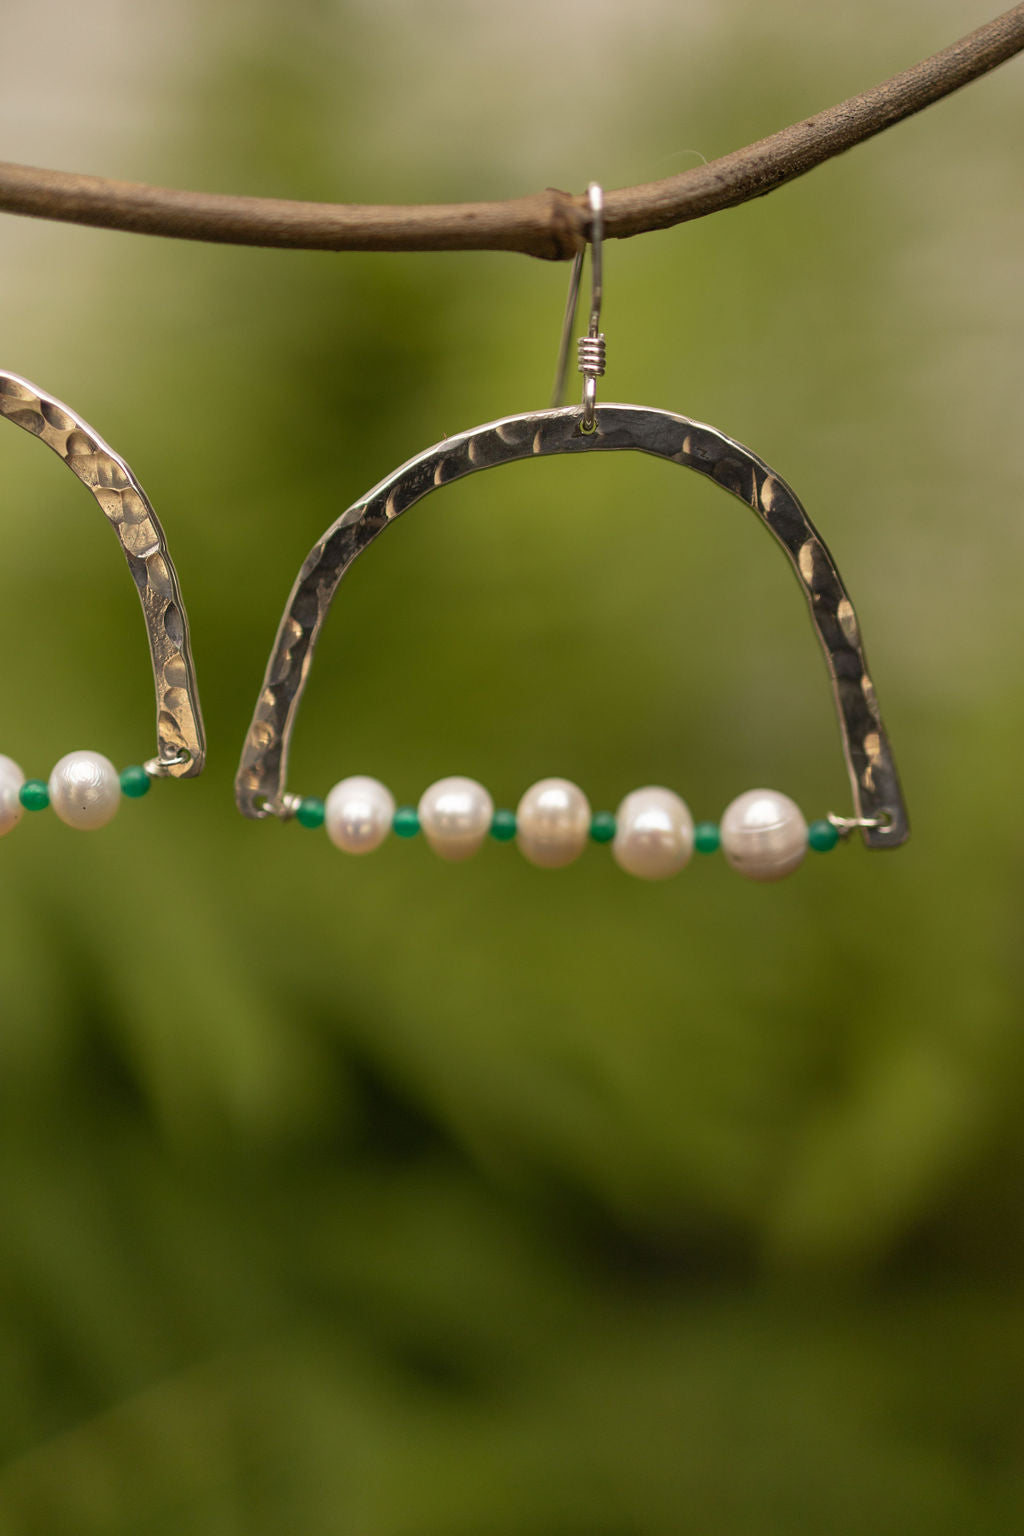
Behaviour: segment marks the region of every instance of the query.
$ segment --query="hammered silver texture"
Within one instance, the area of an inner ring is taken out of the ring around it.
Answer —
[[[596,408],[596,431],[583,433],[578,406],[511,416],[446,439],[401,466],[343,513],[313,547],[298,576],[281,622],[244,747],[236,782],[236,802],[245,816],[287,815],[292,807],[284,785],[292,730],[320,631],[340,581],[355,559],[391,522],[431,492],[462,477],[512,461],[552,455],[614,451],[640,451],[696,471],[749,505],[785,552],[803,590],[828,667],[859,828],[868,847],[898,847],[909,835],[908,819],[890,746],[867,667],[854,607],[829,552],[791,488],[750,450],[705,424],[659,409],[610,403]]]
[[[0,415],[50,446],[89,490],[117,534],[140,597],[148,638],[156,698],[158,752],[150,772],[177,778],[193,777],[201,771],[205,757],[205,739],[185,611],[176,573],[162,528],[146,495],[127,464],[76,413],[22,377],[0,369]]]

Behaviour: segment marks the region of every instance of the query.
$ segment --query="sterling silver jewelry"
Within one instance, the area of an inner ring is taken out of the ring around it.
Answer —
[[[108,758],[95,751],[72,751],[60,759],[47,780],[26,780],[22,769],[10,757],[0,756],[0,835],[12,829],[25,810],[51,809],[72,828],[91,829],[107,824],[116,813],[122,796],[136,799],[147,791],[153,778],[189,778],[201,772],[205,757],[205,740],[184,606],[165,537],[147,496],[125,461],[67,406],[18,375],[0,369],[0,415],[35,436],[57,453],[88,489],[117,533],[141,600],[153,669],[157,714],[157,756],[119,772]]]
[[[722,851],[731,866],[754,880],[777,880],[800,864],[809,848],[826,852],[856,828],[869,849],[897,847],[908,838],[909,825],[891,750],[867,667],[854,607],[828,550],[792,489],[760,457],[714,428],[674,413],[636,405],[596,404],[597,379],[605,370],[605,338],[600,331],[602,194],[595,184],[589,190],[593,281],[588,332],[577,344],[584,383],[582,408],[559,406],[584,254],[582,247],[574,261],[552,408],[503,418],[443,440],[398,468],[334,521],[307,557],[289,597],[246,739],[236,780],[237,807],[249,818],[294,818],[307,827],[324,825],[331,840],[346,852],[365,853],[378,846],[391,831],[405,838],[421,832],[440,857],[458,861],[476,852],[488,834],[500,842],[516,838],[523,855],[538,866],[557,867],[576,859],[589,841],[608,842],[619,866],[641,877],[658,879],[677,873],[696,852]],[[515,813],[495,808],[485,788],[466,778],[445,779],[427,789],[417,807],[397,807],[385,785],[364,776],[345,778],[321,801],[286,789],[287,758],[294,724],[317,640],[339,583],[356,558],[389,524],[430,493],[453,480],[515,460],[553,455],[621,451],[645,452],[697,472],[746,503],[782,547],[801,585],[829,673],[853,798],[854,816],[829,815],[808,826],[797,806],[784,794],[759,788],[737,798],[715,822],[695,823],[685,802],[669,788],[650,786],[626,795],[616,814],[593,813],[582,790],[564,779],[543,780],[525,792]]]

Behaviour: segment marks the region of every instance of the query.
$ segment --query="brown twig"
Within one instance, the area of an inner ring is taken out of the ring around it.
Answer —
[[[565,259],[576,251],[586,226],[586,199],[554,190],[501,202],[406,206],[326,204],[199,193],[0,163],[0,211],[138,233],[233,244],[342,251],[509,250],[547,259]],[[624,238],[688,221],[762,196],[978,78],[1024,49],[1024,2],[930,58],[866,92],[744,148],[675,177],[605,193],[605,237]]]

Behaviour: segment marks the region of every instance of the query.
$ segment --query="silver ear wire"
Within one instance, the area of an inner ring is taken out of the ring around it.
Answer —
[[[587,335],[578,339],[578,371],[584,376],[582,430],[589,434],[595,430],[596,380],[605,373],[606,351],[605,335],[599,331],[603,292],[603,191],[597,183],[590,183],[588,190],[590,209],[589,238],[592,256],[591,299]],[[564,396],[571,334],[574,327],[586,247],[582,245],[574,257],[563,321],[552,400],[552,407],[559,407]]]

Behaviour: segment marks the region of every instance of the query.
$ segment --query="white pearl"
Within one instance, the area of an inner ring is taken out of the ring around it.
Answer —
[[[82,750],[67,754],[54,766],[48,782],[50,806],[59,818],[69,826],[82,830],[96,829],[107,824],[117,812],[121,796],[119,776],[113,764],[103,755],[94,751]]]
[[[616,814],[616,831],[611,850],[618,865],[629,874],[649,880],[665,879],[680,871],[689,861],[693,852],[694,824],[689,808],[679,796],[667,788],[651,786],[639,789],[625,797]]]
[[[394,798],[384,785],[371,777],[354,776],[341,781],[330,790],[325,800],[325,826],[329,839],[340,849],[351,854],[363,854],[374,850],[382,843],[390,831],[395,809]]]
[[[7,756],[0,755],[0,836],[11,830],[21,818],[23,810],[19,797],[19,790],[24,781],[24,774],[20,766]]]
[[[804,859],[807,849],[807,825],[799,807],[786,795],[769,789],[756,789],[741,795],[727,807],[720,824],[721,847],[727,861],[737,871],[751,879],[764,882],[777,880],[792,872]]]
[[[453,776],[436,782],[426,790],[419,801],[418,812],[421,830],[434,853],[449,861],[463,861],[477,852],[489,830],[494,812],[493,799],[482,785],[467,777]]]
[[[550,778],[535,783],[524,794],[517,809],[517,841],[523,856],[537,866],[548,868],[563,867],[579,857],[586,845],[591,823],[591,810],[586,797],[577,786],[564,779]]]

